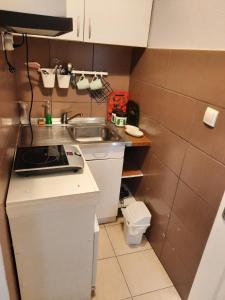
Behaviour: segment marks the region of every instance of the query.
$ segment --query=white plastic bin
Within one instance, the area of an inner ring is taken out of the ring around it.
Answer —
[[[144,203],[140,201],[137,201],[130,204],[125,208],[122,208],[122,212],[124,217],[124,233],[128,244],[134,244],[136,245],[141,243],[142,237],[146,230],[150,225],[151,219],[151,215],[149,211]]]
[[[44,87],[47,88],[54,88],[55,84],[55,76],[54,69],[45,68],[41,68],[41,74],[43,82]]]
[[[70,74],[66,75],[57,74],[57,76],[58,84],[59,88],[66,89],[68,89],[70,84],[70,76],[71,78]]]

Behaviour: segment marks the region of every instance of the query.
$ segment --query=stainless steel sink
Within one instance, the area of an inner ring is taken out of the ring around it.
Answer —
[[[117,142],[122,140],[120,136],[109,126],[108,125],[96,124],[89,124],[77,125],[73,125],[68,127],[68,130],[72,138],[77,142],[83,143],[100,142]]]

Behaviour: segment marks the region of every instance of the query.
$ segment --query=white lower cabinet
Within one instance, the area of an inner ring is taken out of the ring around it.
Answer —
[[[89,167],[98,186],[100,191],[99,196],[99,200],[96,209],[96,213],[99,223],[104,223],[109,222],[115,220],[118,212],[118,208],[120,188],[121,182],[121,175],[123,163],[123,159],[107,159],[105,160],[95,160],[87,162]]]
[[[99,224],[115,221],[118,211],[120,190],[122,173],[124,153],[125,145],[114,145],[110,143],[102,144],[97,144],[81,145],[80,147],[86,161],[94,178],[99,189],[98,202],[96,208],[96,213]]]

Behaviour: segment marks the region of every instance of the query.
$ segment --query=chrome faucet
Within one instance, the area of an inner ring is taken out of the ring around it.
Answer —
[[[64,124],[68,124],[69,121],[77,117],[83,117],[83,113],[78,113],[70,117],[68,117],[68,113],[70,112],[64,112],[61,116],[61,123]]]

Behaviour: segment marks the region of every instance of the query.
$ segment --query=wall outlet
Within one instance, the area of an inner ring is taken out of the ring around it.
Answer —
[[[207,107],[207,108],[204,115],[203,122],[209,126],[214,128],[216,124],[219,113],[220,112],[210,107]]]

